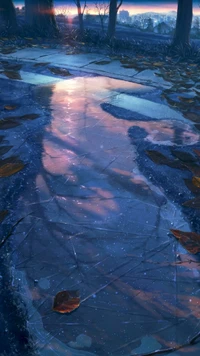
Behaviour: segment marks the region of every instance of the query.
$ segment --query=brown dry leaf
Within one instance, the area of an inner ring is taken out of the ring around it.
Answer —
[[[3,221],[8,214],[8,211],[6,210],[2,210],[4,211],[0,211],[0,223]]]
[[[15,117],[14,119],[12,118],[7,118],[0,120],[0,130],[4,130],[13,128],[19,126],[20,124],[19,122],[15,121]]]
[[[79,290],[75,290],[73,291],[62,291],[56,294],[53,305],[53,310],[60,313],[70,313],[76,309],[80,306],[80,299]]]
[[[195,209],[200,209],[200,197],[196,197],[198,198],[195,198],[185,202],[182,204],[183,206]]]
[[[168,158],[161,153],[153,150],[149,150],[147,151],[146,152],[146,153],[153,162],[157,164],[163,164],[165,165],[169,161]]]
[[[193,182],[189,179],[184,179],[185,184],[190,191],[194,194],[200,194],[200,188],[199,188],[193,184]]]
[[[3,71],[3,74],[10,79],[17,80],[22,80],[21,75],[16,71]]]
[[[184,232],[179,230],[175,230],[171,229],[172,234],[177,238],[185,249],[191,253],[194,254],[200,253],[200,235],[196,233],[192,232]]]
[[[8,177],[20,171],[24,168],[24,164],[23,162],[19,160],[15,162],[8,162],[8,160],[3,160],[1,161],[0,162],[0,178],[3,178]]]
[[[197,187],[200,188],[200,177],[193,177],[192,179],[192,183]]]
[[[154,163],[162,165],[166,165],[172,168],[180,169],[184,169],[184,167],[181,162],[175,161],[173,161],[169,159],[161,153],[153,150],[149,150],[145,152]]]
[[[188,162],[190,163],[195,162],[197,161],[196,157],[195,157],[191,154],[187,152],[179,151],[172,149],[171,151],[174,156],[180,160],[184,162]]]
[[[10,111],[14,110],[18,107],[15,105],[5,105],[4,108],[5,110]]]
[[[33,120],[39,118],[40,115],[38,114],[27,114],[20,116],[19,119],[26,120]]]
[[[182,97],[180,96],[178,97],[181,102],[188,104],[192,104],[196,101],[194,99],[190,98]]]
[[[17,71],[21,70],[22,66],[22,64],[11,64],[7,63],[9,64],[4,64],[5,69],[11,71],[9,70],[13,71]]]
[[[162,62],[154,62],[153,65],[159,67],[161,67],[165,64]]]
[[[50,64],[50,62],[37,62],[39,63],[35,63],[34,66],[35,67],[45,66]]]
[[[68,70],[60,68],[53,67],[49,67],[51,68],[47,68],[54,74],[63,76],[67,77],[65,76],[71,76],[71,74]]]
[[[1,156],[8,152],[13,146],[4,146],[0,147],[0,156]]]

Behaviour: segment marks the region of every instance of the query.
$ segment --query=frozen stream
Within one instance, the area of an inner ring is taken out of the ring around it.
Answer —
[[[149,179],[141,174],[137,166],[137,136],[133,145],[128,135],[128,131],[133,125],[145,129],[148,134],[145,140],[160,145],[173,145],[174,130],[178,128],[182,130],[182,144],[190,145],[198,141],[198,136],[179,113],[163,105],[157,98],[156,89],[109,78],[92,76],[62,80],[52,85],[44,87],[42,94],[35,89],[34,94],[37,101],[50,111],[49,121],[44,130],[34,136],[41,149],[35,163],[34,174],[27,175],[24,189],[20,191],[17,205],[21,216],[31,213],[18,227],[12,239],[14,264],[13,271],[13,283],[23,297],[28,308],[28,326],[35,339],[35,348],[39,355],[47,356],[60,355],[74,356],[93,355],[101,356],[114,355],[138,355],[164,347],[169,347],[179,343],[183,343],[198,330],[198,318],[200,314],[198,281],[200,277],[195,264],[177,263],[192,258],[168,233],[171,227],[190,232],[190,228],[178,206],[168,199],[160,188],[153,185]],[[81,306],[71,314],[59,314],[52,311],[53,298],[60,290],[80,290]],[[126,116],[117,118],[103,108],[105,104],[112,106],[119,107],[123,115],[123,109],[129,109],[136,116],[135,120],[126,120]],[[199,348],[194,346],[184,350],[184,355],[199,355]],[[83,334],[80,338],[82,343],[78,344],[75,339]],[[182,351],[172,354],[180,356]]]

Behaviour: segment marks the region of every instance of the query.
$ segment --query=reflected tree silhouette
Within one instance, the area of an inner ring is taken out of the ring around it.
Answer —
[[[101,103],[114,93],[109,92],[109,79],[83,77],[62,81],[52,87],[36,88],[33,97],[42,108],[48,109],[48,121],[40,132],[36,131],[30,139],[30,146],[34,139],[34,147],[37,151],[36,160],[34,151],[34,162],[19,202],[20,211],[31,214],[18,229],[12,241],[14,243],[13,256],[17,270],[25,271],[30,295],[35,309],[40,313],[44,327],[50,334],[66,344],[76,336],[84,332],[91,336],[93,341],[92,352],[106,355],[112,352],[130,352],[151,329],[151,335],[163,345],[178,342],[188,334],[188,324],[191,332],[195,330],[199,316],[198,298],[195,294],[196,290],[196,278],[189,272],[192,283],[188,283],[188,268],[178,264],[177,242],[168,237],[172,217],[180,225],[185,223],[178,211],[177,207],[169,203],[164,194],[155,187],[143,176],[132,172],[137,168],[135,147],[131,146],[127,133],[134,124],[130,121],[117,119],[110,113],[103,111]],[[81,293],[81,306],[73,313],[66,316],[52,312],[52,301],[58,291],[80,289]],[[147,123],[138,121],[134,123],[144,139],[144,126],[150,137],[156,122]],[[34,311],[29,317],[29,323],[36,326],[38,321]],[[174,136],[174,129],[170,125],[166,127],[166,134]],[[46,344],[40,341],[40,346],[44,348]],[[197,272],[200,266],[195,264]]]

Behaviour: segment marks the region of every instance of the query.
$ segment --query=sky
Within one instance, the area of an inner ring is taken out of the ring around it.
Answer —
[[[154,1],[148,0],[138,0],[128,1],[124,0],[121,9],[129,11],[130,15],[141,13],[150,12],[148,11],[160,13],[172,11],[176,11],[177,9],[177,1],[173,0],[152,0]],[[65,7],[69,13],[69,14],[74,15],[76,15],[76,9],[73,0],[60,0],[56,1],[54,0],[55,5],[57,14],[62,9]],[[194,0],[194,12],[193,10],[194,15],[200,15],[200,10],[199,3],[200,5],[200,0]],[[88,9],[90,13],[95,13],[93,4],[98,0],[87,0],[88,5]],[[14,0],[15,5],[18,6],[23,6],[24,2],[23,0]]]

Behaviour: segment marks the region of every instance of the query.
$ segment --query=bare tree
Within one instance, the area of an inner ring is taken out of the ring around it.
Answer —
[[[109,2],[104,1],[102,2],[97,2],[95,3],[95,7],[99,17],[101,25],[102,31],[104,31],[105,27],[104,29],[105,20],[109,13]]]
[[[123,0],[119,0],[119,3],[118,0],[110,0],[109,9],[109,14],[108,31],[108,36],[111,40],[114,37],[115,33],[116,25],[117,15],[118,11],[122,4]]]
[[[173,46],[188,46],[190,43],[190,34],[192,22],[193,14],[193,0],[178,0],[178,7],[177,14],[176,27],[173,42]]]
[[[16,14],[14,5],[12,0],[0,0],[0,12],[1,20],[6,27],[12,30],[16,29],[17,25]]]
[[[58,33],[58,28],[56,23],[54,7],[54,1],[52,0],[25,0],[25,15],[26,21],[29,25],[38,29],[46,36],[50,36],[55,35]]]
[[[81,34],[84,30],[84,26],[83,17],[85,10],[87,6],[86,4],[86,0],[84,0],[84,2],[82,6],[81,4],[81,0],[74,0],[74,2],[77,8],[78,14],[79,24],[79,28],[81,32]]]

